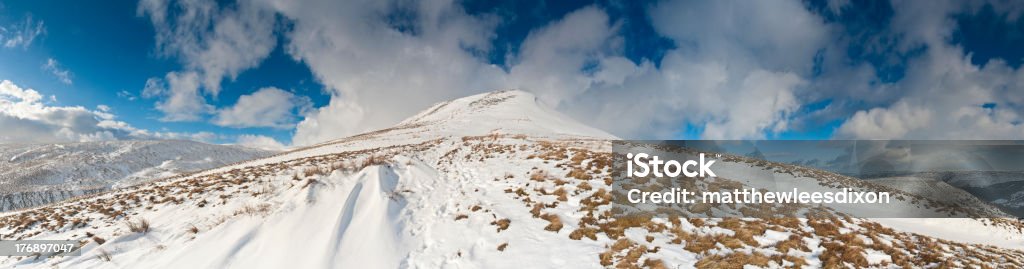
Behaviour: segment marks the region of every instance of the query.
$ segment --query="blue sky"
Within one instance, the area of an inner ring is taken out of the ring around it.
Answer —
[[[3,3],[0,15],[0,23],[7,25],[24,24],[27,19],[44,26],[45,30],[30,46],[0,49],[0,78],[17,83],[21,87],[34,89],[45,95],[55,95],[58,99],[50,105],[69,106],[82,106],[93,109],[100,105],[109,106],[119,119],[138,128],[159,131],[185,133],[208,132],[224,136],[208,141],[222,143],[233,142],[235,136],[242,134],[257,134],[270,136],[285,141],[290,139],[292,131],[272,128],[239,128],[223,127],[200,121],[173,122],[159,120],[163,115],[152,107],[155,100],[146,100],[140,96],[147,79],[180,69],[181,65],[177,58],[158,55],[155,50],[154,27],[147,19],[136,15],[137,2],[123,1],[110,5],[96,5],[75,1],[21,1]],[[242,73],[235,80],[223,82],[224,91],[215,98],[208,98],[209,103],[218,107],[228,106],[236,102],[239,96],[251,93],[262,87],[273,86],[310,97],[316,106],[324,105],[329,98],[304,65],[292,59],[279,46],[260,66]],[[41,67],[50,59],[56,60],[61,68],[71,73],[71,83],[64,83],[49,71]],[[98,14],[95,16],[80,16],[80,14]]]
[[[975,1],[765,1],[761,2],[625,1],[290,1],[264,0],[248,2],[144,0],[111,2],[101,6],[79,1],[17,1],[0,3],[0,82],[6,80],[1,123],[12,127],[0,142],[53,142],[116,139],[178,138],[266,147],[310,144],[389,126],[435,102],[499,88],[519,88],[535,93],[546,103],[583,122],[626,138],[689,139],[799,139],[872,138],[1019,139],[1024,136],[1020,104],[1024,74],[1019,70],[1024,53],[1024,7],[1014,3]],[[43,98],[24,98],[31,89]]]

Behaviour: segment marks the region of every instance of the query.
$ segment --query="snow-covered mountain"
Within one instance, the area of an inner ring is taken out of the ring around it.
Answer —
[[[968,205],[973,208],[984,208],[989,206],[985,202],[966,191],[960,188],[955,187],[943,181],[930,178],[909,176],[902,176],[900,177],[893,177],[870,179],[871,183],[887,186],[891,188],[896,189],[926,197],[933,201],[959,205]]]
[[[145,141],[114,141],[48,144],[12,144],[0,145],[0,211],[30,207],[114,188],[129,186],[147,180],[173,176],[183,173],[218,167],[254,158],[268,156],[271,152],[236,146],[214,145],[191,141],[171,140],[149,140]]]
[[[80,241],[83,255],[67,257],[0,257],[0,267],[189,268],[550,268],[647,267],[656,268],[829,267],[1024,267],[1024,244],[1018,222],[1008,219],[856,219],[823,211],[815,218],[616,217],[611,207],[611,135],[575,122],[541,105],[533,95],[520,91],[497,91],[440,103],[396,126],[259,159],[125,188],[48,206],[0,215],[0,239],[66,239]],[[855,185],[859,188],[890,189],[823,171],[738,157],[719,160],[748,174],[760,173],[828,188]],[[903,198],[931,205],[935,201],[905,192]],[[754,184],[736,173],[729,184]]]

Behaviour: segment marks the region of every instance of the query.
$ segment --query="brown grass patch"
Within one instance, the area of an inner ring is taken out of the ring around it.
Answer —
[[[500,232],[507,229],[510,225],[511,221],[509,219],[505,218],[505,219],[496,220],[491,223],[493,225],[498,226],[497,228],[497,232]]]
[[[824,237],[831,237],[836,236],[840,234],[838,229],[839,227],[831,220],[821,220],[809,219],[807,224],[814,229],[814,233],[819,236]]]
[[[648,259],[644,262],[643,266],[647,268],[656,269],[666,269],[668,268],[663,261],[662,261],[658,259]]]
[[[699,235],[701,236],[696,236],[687,241],[684,249],[693,253],[700,254],[712,249],[715,249],[720,237],[713,236],[707,235]]]
[[[801,236],[793,234],[788,239],[778,242],[774,247],[780,252],[784,254],[788,253],[791,249],[795,249],[800,251],[809,252],[810,250],[803,241]]]
[[[567,191],[562,187],[557,188],[552,194],[556,196],[557,196],[557,200],[565,202],[566,200],[567,202]]]
[[[563,226],[563,224],[561,220],[557,215],[551,214],[543,214],[540,218],[546,220],[550,223],[544,229],[548,231],[551,231],[556,232],[560,231]]]
[[[136,221],[128,221],[126,224],[128,228],[128,230],[134,233],[146,233],[151,230],[150,229],[150,223],[145,219],[140,219]]]
[[[92,240],[99,245],[105,244],[106,240],[100,237],[96,236],[92,236]]]
[[[497,250],[502,251],[503,251],[507,248],[508,244],[507,242],[502,244],[501,243],[498,247],[497,245]]]
[[[541,203],[536,203],[530,211],[533,217],[535,218],[539,218],[541,214],[541,211],[544,207],[545,206]]]
[[[612,221],[602,223],[598,225],[604,233],[608,235],[611,239],[616,239],[622,236],[624,232],[624,230],[633,227],[644,227],[649,225],[647,224],[653,224],[651,221],[651,216],[647,214],[633,214],[631,215],[621,216]],[[647,228],[653,228],[658,229],[653,226]]]
[[[585,180],[577,185],[577,187],[579,190],[586,191],[592,190],[593,187],[587,182]]]
[[[542,170],[537,170],[531,174],[530,179],[531,180],[539,182],[543,182],[546,181],[550,177],[546,171]]]
[[[579,179],[582,180],[589,180],[593,178],[590,174],[581,169],[577,168],[573,168],[566,176],[566,177]]]
[[[584,236],[592,240],[597,240],[597,235],[596,235],[599,230],[589,227],[581,227],[573,231],[573,232],[569,234],[570,239],[577,240],[581,240]]]
[[[698,261],[695,265],[696,268],[744,268],[745,265],[753,265],[762,267],[766,267],[771,260],[766,256],[760,253],[748,254],[740,252],[734,252],[724,256],[716,255],[711,255],[705,256]]]

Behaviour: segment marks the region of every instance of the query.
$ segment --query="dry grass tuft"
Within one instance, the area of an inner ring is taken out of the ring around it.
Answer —
[[[577,240],[581,240],[584,236],[592,240],[597,240],[597,234],[599,230],[589,227],[581,227],[573,231],[573,232],[569,234],[570,239]]]
[[[587,182],[585,180],[577,185],[577,188],[580,190],[587,191],[592,190],[593,187]]]
[[[268,215],[271,209],[271,205],[266,203],[262,203],[257,205],[248,205],[236,211],[234,215],[260,216],[264,216]]]
[[[838,242],[824,242],[822,245],[825,249],[819,257],[827,268],[840,268],[845,267],[844,263],[849,263],[858,268],[862,268],[868,266],[868,263],[862,248],[858,246],[851,246]],[[928,259],[927,255],[922,255],[918,258],[924,260]],[[941,262],[942,258],[934,258],[932,262]]]
[[[648,259],[643,263],[644,267],[654,269],[665,269],[669,268],[664,264],[664,262],[658,259]]]
[[[321,170],[317,167],[309,167],[304,169],[303,168],[302,173],[303,177],[307,178],[320,174]]]
[[[561,220],[557,215],[551,214],[543,214],[540,218],[551,222],[544,229],[548,231],[559,232],[563,226],[564,226]]]
[[[545,206],[541,203],[536,203],[530,211],[533,217],[536,218],[540,218],[540,216],[544,207]]]
[[[509,219],[505,218],[506,219],[495,220],[490,224],[498,226],[497,231],[498,232],[500,232],[509,228],[511,222]]]
[[[137,221],[128,221],[126,224],[129,230],[130,231],[134,233],[146,233],[150,231],[150,223],[145,219],[141,219],[141,218]]]
[[[110,262],[112,259],[111,254],[108,252],[102,249],[99,249],[98,252],[99,252],[96,257],[98,259],[105,262]]]
[[[621,216],[612,221],[599,224],[599,226],[603,232],[611,238],[616,239],[624,235],[624,231],[629,228],[636,227],[642,227],[649,226],[649,224],[653,224],[651,221],[651,215],[645,214],[631,214],[633,215]],[[648,228],[660,229],[660,227],[651,226]]]
[[[506,243],[500,244],[497,248],[497,250],[502,251],[503,251],[507,248],[508,244],[507,241]]]
[[[770,263],[770,259],[762,254],[755,252],[752,254],[748,254],[741,252],[733,252],[723,256],[717,255],[707,255],[700,259],[695,265],[696,268],[743,268],[747,265],[751,265],[765,267]]]
[[[554,191],[553,194],[553,195],[557,196],[557,200],[559,201],[563,201],[564,202],[568,200],[568,197],[567,199],[568,192],[562,187],[560,187]]]
[[[775,247],[778,251],[784,254],[788,253],[791,249],[795,249],[801,251],[809,252],[810,250],[803,241],[801,236],[793,234],[788,239],[778,242]]]
[[[546,171],[542,170],[537,170],[530,175],[530,180],[536,181],[539,182],[543,182],[547,181],[550,177],[548,173]]]
[[[588,173],[583,170],[578,168],[575,168],[569,172],[566,176],[567,177],[574,178],[582,180],[588,180],[592,179],[592,176]]]
[[[839,227],[835,224],[835,220],[821,220],[809,219],[808,224],[814,229],[814,233],[819,236],[824,237],[833,237],[839,235]]]

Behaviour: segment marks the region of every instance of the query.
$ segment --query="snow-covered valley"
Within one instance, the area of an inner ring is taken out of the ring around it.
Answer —
[[[147,141],[111,141],[53,144],[14,144],[0,145],[0,211],[31,207],[115,188],[130,186],[147,180],[169,177],[184,173],[223,166],[272,154],[271,152],[235,146],[214,145],[190,141],[174,140],[151,140]]]

